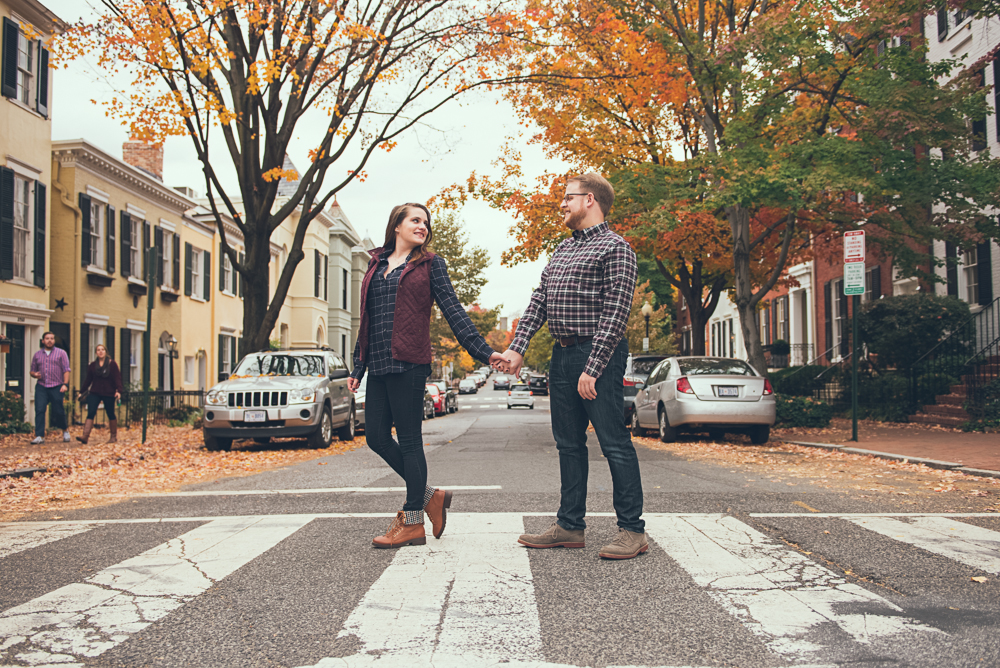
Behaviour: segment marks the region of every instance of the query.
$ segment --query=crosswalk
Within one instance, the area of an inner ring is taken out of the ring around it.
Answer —
[[[85,538],[88,532],[146,523],[176,527],[176,536],[139,554],[128,554],[128,543],[119,546],[126,558],[91,575],[0,611],[0,666],[85,666],[226,581],[231,575],[297,535],[314,522],[370,521],[381,529],[389,513],[320,513],[306,514],[0,523],[0,574],[7,559],[30,556],[40,562],[64,540]],[[357,648],[352,655],[323,658],[309,666],[320,668],[456,666],[555,667],[547,655],[531,557],[533,552],[516,544],[516,536],[525,531],[525,521],[542,513],[451,513],[446,536],[422,546],[397,550],[339,627],[329,631]],[[926,643],[949,637],[950,630],[936,627],[920,614],[891,602],[876,589],[853,583],[821,562],[729,514],[645,514],[652,551],[661,550],[691,587],[707,595],[732,623],[747,630],[778,658],[796,665],[825,665],[833,638],[861,646],[882,643]],[[917,548],[992,577],[1000,574],[1000,533],[975,524],[969,515],[845,515],[820,517],[833,529],[838,523],[863,529],[903,549]]]

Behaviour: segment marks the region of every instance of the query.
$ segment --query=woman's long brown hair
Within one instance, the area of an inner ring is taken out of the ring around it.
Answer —
[[[394,207],[391,211],[386,231],[385,241],[383,247],[388,250],[395,250],[396,230],[404,220],[408,214],[410,208],[419,208],[424,212],[427,218],[427,236],[423,244],[413,250],[410,262],[413,262],[423,257],[428,251],[428,247],[433,237],[431,222],[431,214],[425,205],[418,203],[405,203]]]

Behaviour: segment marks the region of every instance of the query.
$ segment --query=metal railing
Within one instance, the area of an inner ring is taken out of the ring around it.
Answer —
[[[204,405],[205,391],[156,390],[149,392],[148,417],[148,424],[168,425],[172,422],[182,423],[198,417]],[[121,397],[116,413],[120,427],[127,428],[130,424],[141,424],[143,408],[144,396],[143,391],[126,391]],[[86,402],[79,402],[79,391],[73,390],[72,411],[67,406],[67,413],[73,424],[82,424],[86,417],[87,411]],[[102,403],[95,418],[95,427],[105,427],[108,420]]]
[[[813,344],[807,343],[794,343],[789,345],[789,349],[787,353],[781,354],[774,353],[769,347],[765,347],[765,359],[767,360],[768,368],[776,369],[787,368],[791,366],[801,366],[812,356]]]

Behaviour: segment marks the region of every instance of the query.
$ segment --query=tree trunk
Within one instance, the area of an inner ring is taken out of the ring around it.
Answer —
[[[244,282],[243,348],[241,355],[269,349],[271,334],[277,322],[281,307],[285,301],[290,283],[296,267],[305,256],[302,250],[291,249],[281,270],[273,295],[270,295],[270,235],[265,224],[261,222],[254,226],[248,225],[248,230],[263,229],[261,233],[248,233],[245,240],[247,254],[245,259],[241,278]]]
[[[735,301],[739,317],[749,363],[762,374],[767,375],[767,366],[763,348],[761,343],[756,308],[760,298],[760,292],[754,294],[750,264],[750,213],[748,209],[740,205],[728,206],[726,212],[730,223],[733,240],[733,250]]]

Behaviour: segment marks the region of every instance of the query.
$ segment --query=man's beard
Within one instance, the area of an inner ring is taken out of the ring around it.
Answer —
[[[580,211],[571,213],[568,219],[565,221],[565,225],[571,230],[576,230],[580,229],[580,226],[586,216],[586,210],[580,210]]]

